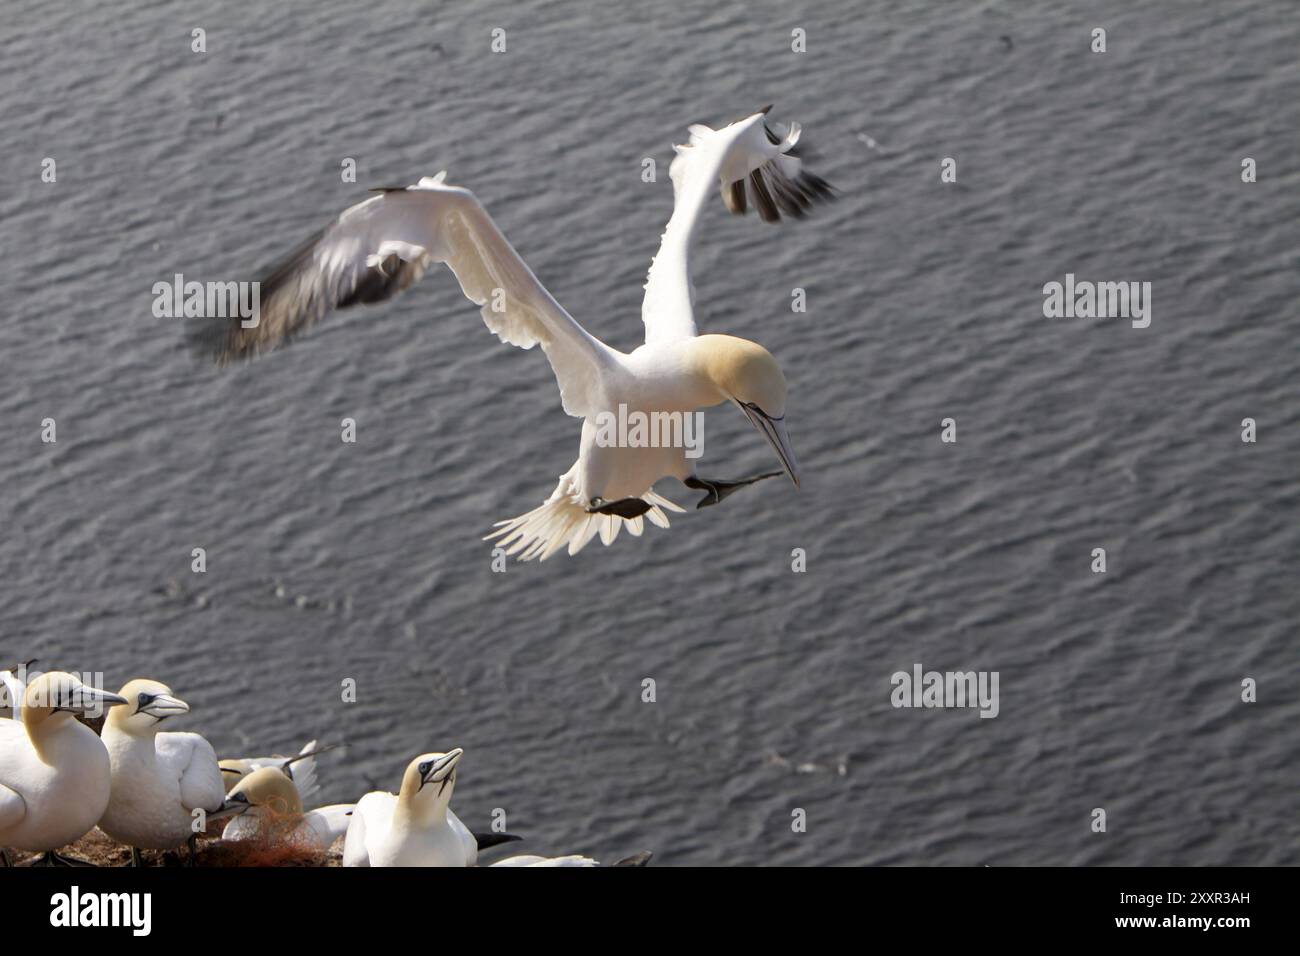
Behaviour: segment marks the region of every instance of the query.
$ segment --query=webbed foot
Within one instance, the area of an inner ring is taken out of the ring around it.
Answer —
[[[609,514],[632,520],[645,514],[653,507],[650,503],[638,497],[626,498],[611,502],[598,497],[592,499],[587,510],[591,513]]]
[[[682,482],[689,488],[706,491],[706,495],[697,502],[697,509],[715,505],[739,489],[765,479],[782,476],[784,471],[772,471],[737,480],[702,479],[696,476],[690,476]]]

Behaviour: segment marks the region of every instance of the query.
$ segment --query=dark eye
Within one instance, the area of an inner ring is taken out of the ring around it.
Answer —
[[[431,762],[425,762],[420,764],[418,769],[421,776],[427,775],[431,766]]]

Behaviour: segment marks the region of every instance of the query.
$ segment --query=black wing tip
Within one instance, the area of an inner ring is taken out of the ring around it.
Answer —
[[[267,315],[273,301],[286,287],[297,273],[309,263],[316,248],[329,227],[322,227],[260,274],[257,280],[260,310],[257,324],[245,327],[240,317],[190,319],[187,337],[191,353],[220,367],[250,362],[263,353],[284,347],[293,341],[303,325],[310,325],[310,321],[278,328],[272,332],[268,331]]]
[[[836,201],[838,190],[823,178],[810,172],[802,171],[792,178],[770,163],[751,172],[748,178],[735,181],[723,191],[724,201],[729,211],[737,216],[747,213],[746,191],[763,222],[779,223],[784,216],[795,219],[805,219],[814,204]]]
[[[477,848],[481,851],[499,845],[510,842],[518,841],[522,841],[522,837],[514,834],[506,833],[497,833],[493,832],[485,833],[474,832],[473,835],[476,841]]]
[[[188,318],[185,336],[188,351],[196,360],[222,368],[232,365],[249,363],[263,352],[289,344],[295,336],[292,331],[271,344],[262,343],[256,325],[245,329],[240,318],[201,318]]]
[[[642,851],[622,859],[613,864],[614,867],[644,867],[648,865],[653,856],[652,851]]]

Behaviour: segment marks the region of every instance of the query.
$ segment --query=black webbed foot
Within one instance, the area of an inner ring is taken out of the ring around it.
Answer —
[[[642,516],[650,510],[653,505],[640,498],[626,498],[612,502],[608,502],[601,498],[593,498],[587,510],[591,513],[595,513],[615,515],[630,520]]]
[[[694,476],[690,476],[682,482],[689,488],[706,491],[705,496],[698,501],[696,507],[699,509],[720,503],[724,499],[741,488],[765,479],[782,476],[784,471],[773,471],[737,480],[724,480],[704,479]]]

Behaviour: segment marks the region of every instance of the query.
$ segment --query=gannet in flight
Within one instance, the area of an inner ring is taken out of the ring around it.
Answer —
[[[263,767],[254,770],[242,778],[229,793],[227,799],[231,804],[246,803],[250,808],[227,823],[222,835],[222,839],[235,841],[270,836],[313,850],[326,851],[347,832],[354,804],[335,804],[305,812],[301,795],[293,780],[277,767]]]
[[[628,354],[592,336],[552,298],[470,190],[444,184],[444,172],[404,188],[383,188],[378,195],[351,207],[277,266],[260,283],[260,307],[256,320],[233,318],[198,331],[197,343],[213,350],[219,363],[253,357],[288,340],[336,308],[387,300],[418,280],[432,262],[443,262],[454,272],[466,297],[479,306],[484,323],[504,342],[526,349],[541,344],[558,382],[564,411],[583,420],[579,456],[541,507],[498,525],[488,539],[523,560],[549,557],[564,547],[573,555],[597,535],[608,546],[625,524],[632,535],[642,535],[645,520],[667,528],[666,510],[684,510],[654,491],[656,481],[672,477],[706,493],[696,507],[715,504],[743,486],[785,473],[799,486],[799,471],[785,426],[787,386],[775,358],[759,344],[727,335],[697,333],[689,257],[708,196],[718,187],[729,211],[743,215],[750,200],[765,221],[802,216],[814,202],[832,198],[831,186],[806,170],[792,151],[801,131],[797,123],[777,131],[765,124],[766,109],[717,130],[696,124],[670,166],[675,206],[648,274],[642,308],[645,343]],[[736,480],[702,479],[683,445],[684,415],[728,401],[736,405],[771,445],[783,469]],[[639,422],[683,423],[677,437],[628,433],[611,441],[610,426],[622,411]]]
[[[55,671],[39,675],[25,688],[20,720],[0,719],[0,845],[44,854],[44,865],[78,865],[53,851],[77,840],[93,828],[109,802],[111,785],[110,759],[98,735],[74,717],[78,713],[95,715],[103,708],[126,703],[121,696],[87,686],[71,674]]]
[[[23,679],[37,659],[32,659],[0,672],[0,718],[21,719],[21,708],[26,686]]]
[[[166,718],[190,712],[189,704],[176,697],[166,685],[147,679],[134,679],[119,692],[128,705],[110,713],[101,733],[112,766],[112,791],[110,800],[98,827],[114,839],[131,847],[133,863],[140,865],[139,848],[167,850],[189,843],[189,864],[194,865],[196,848],[198,809],[210,821],[227,809],[221,771],[211,743],[196,733],[158,731]]]
[[[292,780],[301,799],[305,801],[312,799],[319,789],[319,782],[316,775],[315,757],[335,748],[337,744],[319,747],[317,740],[311,740],[294,756],[274,755],[263,757],[222,758],[219,762],[227,795],[244,778],[253,771],[267,767],[275,768]]]

